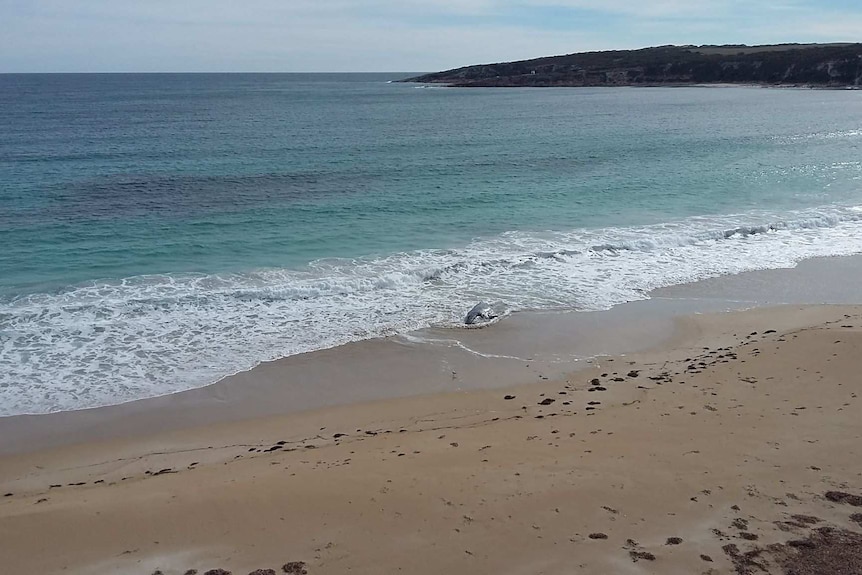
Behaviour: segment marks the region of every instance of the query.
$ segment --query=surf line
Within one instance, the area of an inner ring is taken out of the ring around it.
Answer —
[[[486,353],[470,348],[458,340],[453,339],[422,338],[406,334],[402,334],[397,336],[411,343],[419,344],[442,345],[449,347],[456,347],[470,354],[489,359],[508,359],[520,361],[532,361],[532,358],[524,358],[516,356],[505,355]]]

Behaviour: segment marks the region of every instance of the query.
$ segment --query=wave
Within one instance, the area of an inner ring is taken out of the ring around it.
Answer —
[[[573,230],[565,232],[508,232],[492,238],[478,239],[459,249],[411,251],[377,258],[317,260],[300,269],[269,269],[233,274],[192,274],[140,276],[111,281],[95,281],[53,292],[28,294],[0,300],[0,415],[47,412],[100,406],[199,387],[263,361],[366,339],[408,332],[430,326],[460,326],[465,312],[481,299],[506,310],[557,309],[597,310],[640,298],[654,288],[756,269],[790,267],[803,258],[862,253],[862,209],[855,207],[824,207],[780,214],[761,212],[733,216],[699,217],[648,226]]]
[[[843,130],[824,132],[818,132],[803,134],[797,134],[784,138],[791,142],[811,140],[838,140],[849,139],[862,136],[862,129],[850,129],[848,130]]]

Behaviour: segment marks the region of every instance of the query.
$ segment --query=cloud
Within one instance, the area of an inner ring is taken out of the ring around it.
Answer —
[[[858,36],[862,12],[844,0],[299,0],[147,0],[0,0],[0,71],[241,71],[373,71],[390,70],[425,71],[471,64],[598,49],[631,48],[670,43],[760,43],[780,41],[837,41]]]
[[[642,1],[610,0],[546,0],[542,2],[535,2],[534,5],[543,5],[554,6],[639,17],[677,18],[686,17],[702,17],[726,14],[734,9],[738,9],[743,3],[735,0],[662,0]]]
[[[858,14],[847,14],[839,18],[833,18],[826,20],[807,20],[804,22],[800,22],[800,30],[814,38],[821,39],[825,41],[834,41],[837,39],[850,42],[855,41],[859,41],[860,31],[862,31],[862,15]]]

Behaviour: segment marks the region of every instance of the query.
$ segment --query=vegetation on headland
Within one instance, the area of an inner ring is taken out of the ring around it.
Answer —
[[[632,50],[589,52],[502,63],[469,66],[403,80],[407,82],[446,84],[457,87],[512,87],[655,86],[671,86],[713,84],[747,84],[801,86],[840,88],[845,87],[862,88],[862,43],[846,44],[788,44],[764,46],[729,45],[719,46],[663,46]]]

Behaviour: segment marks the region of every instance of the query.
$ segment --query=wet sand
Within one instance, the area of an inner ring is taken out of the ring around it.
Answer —
[[[367,342],[274,362],[200,390],[103,409],[0,421],[0,573],[134,574],[251,573],[258,569],[298,573],[645,573],[678,574],[771,573],[795,574],[862,573],[862,380],[858,377],[862,347],[862,305],[808,305],[856,302],[862,258],[810,261],[796,270],[761,272],[655,292],[652,299],[593,314],[520,314],[487,330],[429,330],[403,338]]]
[[[727,311],[782,304],[862,304],[862,297],[856,287],[862,282],[862,256],[805,260],[797,268],[752,272],[657,290],[650,294],[652,299],[624,304],[607,311],[519,313],[485,329],[427,330],[409,336],[367,341],[265,363],[204,388],[97,409],[43,415],[0,418],[0,456],[85,442],[145,436],[156,431],[176,430],[385,399],[510,386],[561,378],[575,371],[589,368],[593,357],[634,353],[662,343],[673,333],[675,319],[689,314]]]
[[[623,357],[598,357],[590,367],[563,377],[504,389],[474,390],[378,401],[117,439],[3,457],[0,467],[0,557],[4,573],[178,573],[222,569],[244,575],[258,569],[315,573],[761,573],[857,573],[862,496],[862,408],[858,358],[862,348],[862,306],[784,306],[679,319],[674,337],[659,348]],[[786,571],[785,566],[823,565],[826,556],[843,563],[831,571]]]
[[[701,302],[674,298],[630,303],[606,312],[557,312],[516,314],[499,323],[482,329],[451,329],[427,330],[401,337],[364,341],[265,363],[200,389],[103,408],[43,415],[0,418],[0,455],[104,439],[130,438],[170,429],[176,430],[228,421],[237,421],[393,398],[493,388],[560,378],[568,373],[588,367],[594,356],[627,353],[645,349],[671,336],[674,318],[705,308],[723,310],[729,306],[724,302]]]

